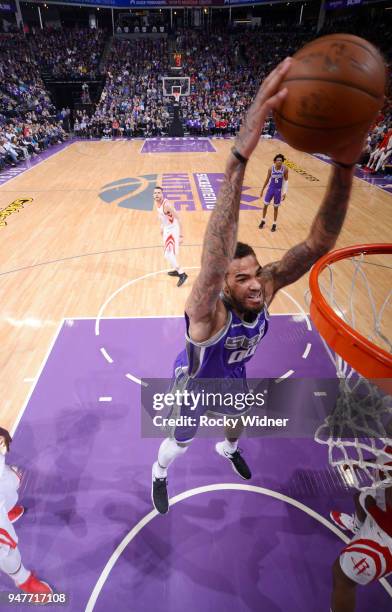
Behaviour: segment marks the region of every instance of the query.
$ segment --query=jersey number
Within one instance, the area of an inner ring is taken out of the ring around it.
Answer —
[[[228,362],[230,364],[236,363],[246,359],[247,358],[253,356],[257,348],[258,344],[253,345],[247,349],[243,350],[238,350],[231,353],[229,357]]]

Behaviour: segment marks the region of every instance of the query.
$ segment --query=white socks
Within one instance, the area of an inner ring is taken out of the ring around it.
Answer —
[[[237,450],[238,446],[238,441],[232,442],[228,441],[230,440],[225,439],[224,441],[224,445],[223,447],[226,452],[230,454],[234,453]]]
[[[154,478],[166,478],[167,476],[167,469],[163,468],[162,468],[159,464],[157,460],[153,465],[153,474]]]
[[[5,557],[0,560],[0,569],[14,580],[17,585],[24,583],[30,576],[31,572],[26,569],[21,562],[21,556],[18,548],[14,549],[10,548],[8,553]]]
[[[179,265],[177,261],[176,255],[174,253],[170,248],[169,250],[165,250],[165,257],[172,267],[177,270],[178,273],[181,274],[183,273],[183,270]]]
[[[158,453],[158,460],[154,463],[153,468],[153,474],[155,478],[163,478],[167,477],[167,469],[171,464],[178,456],[182,455],[186,452],[188,447],[179,446],[175,440],[168,438],[161,443]]]

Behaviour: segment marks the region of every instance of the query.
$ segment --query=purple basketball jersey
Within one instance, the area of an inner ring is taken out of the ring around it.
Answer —
[[[248,393],[249,391],[246,379],[246,364],[254,354],[260,341],[268,331],[268,314],[266,308],[257,315],[253,323],[246,323],[235,314],[229,305],[225,304],[228,312],[228,318],[225,327],[214,336],[207,341],[199,343],[192,341],[189,336],[189,319],[186,314],[186,348],[178,356],[174,365],[174,378],[171,391],[185,390],[198,392],[202,390],[224,393],[231,392],[232,395],[239,392]],[[179,442],[184,442],[192,440],[198,431],[200,417],[207,411],[211,410],[215,413],[236,416],[244,414],[250,410],[248,403],[239,407],[231,404],[214,402],[212,408],[203,403],[193,406],[182,403],[173,407],[170,416],[175,417],[189,417],[193,420],[184,424],[179,424],[173,428],[170,435]]]
[[[175,376],[181,373],[182,376],[186,375],[188,379],[217,379],[246,378],[246,372],[245,365],[254,354],[260,341],[268,331],[268,313],[266,308],[260,312],[252,323],[245,322],[236,315],[229,305],[225,304],[228,312],[228,318],[225,327],[207,341],[199,343],[192,341],[189,336],[189,319],[186,314],[186,348],[178,356],[174,365]]]
[[[271,171],[271,176],[270,180],[268,184],[267,191],[264,200],[265,203],[269,204],[273,198],[274,200],[274,204],[279,205],[281,201],[283,180],[286,168],[283,164],[280,169],[276,169],[275,164],[273,164]]]
[[[280,169],[276,169],[275,164],[272,165],[271,173],[271,177],[269,182],[268,189],[272,188],[276,191],[281,191],[283,182],[284,174],[286,169],[284,165],[282,165]]]

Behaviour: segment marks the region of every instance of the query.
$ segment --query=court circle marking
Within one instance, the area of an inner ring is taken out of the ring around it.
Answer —
[[[132,279],[113,292],[100,308],[97,316],[95,320],[95,334],[98,338],[100,334],[100,322],[106,308],[115,297],[125,289],[142,280],[164,273],[168,273],[170,269],[168,268],[148,273],[139,277]],[[299,311],[298,314],[304,317],[308,331],[312,331],[311,323],[308,315],[298,301],[294,298],[285,290],[281,289],[280,291],[288,298],[289,298]],[[147,385],[138,377],[128,372],[123,376],[132,382],[143,386]],[[107,362],[111,364],[115,362],[105,347],[101,347],[100,351]],[[282,380],[291,377],[294,373],[296,371],[291,369],[276,378]],[[312,344],[309,341],[301,358],[305,359],[308,357]],[[190,266],[183,268],[186,270],[199,270],[201,266]]]
[[[317,521],[336,535],[347,545],[351,540],[335,526],[324,517],[304,504],[288,496],[273,490],[262,487],[252,485],[225,483],[221,483],[197,487],[181,493],[170,499],[170,507],[184,500],[199,494],[212,492],[233,490],[238,491],[245,491],[265,495],[286,503],[302,511],[309,516]],[[95,605],[102,590],[114,566],[127,546],[131,543],[144,527],[160,514],[154,509],[141,519],[122,540],[110,557],[95,585],[84,612],[93,612]],[[392,587],[385,579],[381,579],[380,582],[391,598],[392,596]]]

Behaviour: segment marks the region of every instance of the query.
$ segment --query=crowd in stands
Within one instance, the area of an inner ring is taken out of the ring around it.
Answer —
[[[57,117],[55,108],[46,89],[40,73],[40,66],[24,35],[19,32],[11,35],[0,35],[0,169],[9,166],[14,166],[20,162],[38,154],[51,145],[64,140],[67,136],[63,126],[62,116]]]
[[[114,40],[105,66],[106,82],[93,116],[83,121],[83,132],[87,135],[95,135],[108,136],[108,134],[122,136],[158,136],[167,133],[169,119],[168,102],[163,96],[162,84],[160,77],[168,72],[169,54],[167,40],[162,38],[155,40],[144,39],[134,40]]]
[[[238,130],[244,112],[255,94],[260,81],[278,61],[297,48],[300,41],[300,34],[287,33],[277,37],[271,34],[261,37],[254,32],[231,35],[227,33],[196,32],[189,29],[177,32],[176,49],[182,53],[182,73],[190,78],[190,94],[180,98],[181,113],[186,131],[193,135],[234,135]],[[138,136],[158,136],[167,134],[169,125],[171,100],[163,96],[161,76],[168,74],[169,51],[166,39],[150,40],[127,40],[119,39],[114,42],[105,66],[106,83],[95,112],[91,117],[78,118],[75,129],[81,137]],[[269,125],[269,134],[274,131]]]
[[[124,138],[162,136],[168,134],[168,119],[157,117],[150,120],[148,114],[137,117],[123,115],[118,119],[115,117],[109,120],[104,116],[98,116],[94,115],[91,117],[81,111],[77,111],[74,126],[74,133],[76,137],[85,138],[104,138],[106,139],[119,137]]]
[[[28,36],[29,45],[35,56],[39,58],[42,68],[50,73],[53,77],[61,79],[95,79],[99,74],[99,65],[107,37],[103,31],[94,29],[52,30],[44,29]]]
[[[75,29],[58,31],[43,30],[29,34],[0,35],[0,111],[1,163],[16,163],[21,159],[65,138],[65,132],[72,129],[77,138],[96,138],[164,136],[168,133],[172,100],[163,95],[162,76],[169,74],[170,50],[168,38],[134,39],[113,38],[109,55],[102,61],[102,54],[107,40],[100,30]],[[294,28],[280,28],[276,32],[252,30],[238,32],[219,29],[208,32],[181,30],[176,33],[176,50],[182,52],[182,73],[191,79],[189,95],[180,98],[180,108],[186,132],[192,135],[236,135],[244,113],[254,96],[261,81],[277,63],[316,35],[314,28],[298,26]],[[81,101],[90,109],[75,112],[72,121],[69,109],[56,112],[41,77],[41,71],[49,72],[54,77],[85,80],[97,78],[101,61],[105,83],[96,107],[91,103],[88,85],[84,83]],[[375,171],[381,171],[389,157],[389,140],[387,136],[392,126],[391,101],[389,98],[383,113],[369,137],[362,161]],[[378,43],[391,66],[392,34],[383,22],[377,25]],[[350,23],[330,24],[327,20],[323,33],[338,29],[347,30],[350,26],[371,40],[375,37],[369,24]],[[264,135],[274,136],[276,126],[269,120],[264,127]]]
[[[47,120],[40,123],[31,119],[22,120],[14,118],[0,126],[0,169],[4,169],[7,166],[16,166],[18,163],[38,154],[43,151],[51,145],[58,143],[63,142],[68,136],[62,126],[62,121],[51,123]]]
[[[48,117],[53,113],[54,108],[41,77],[39,64],[26,43],[24,35],[20,34],[0,35],[0,113],[12,116],[17,116],[30,111],[41,117]]]

